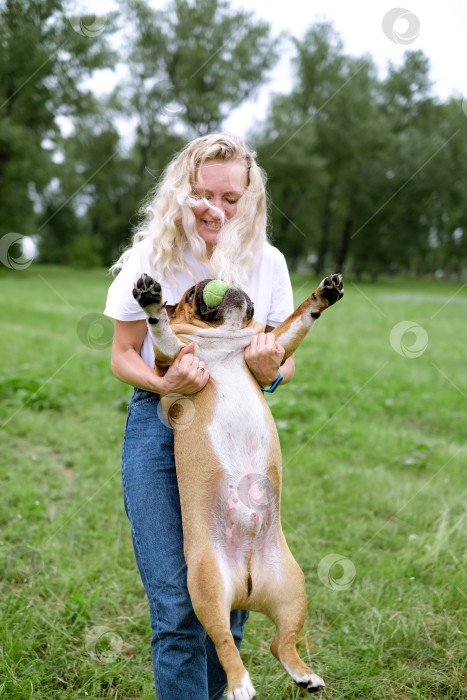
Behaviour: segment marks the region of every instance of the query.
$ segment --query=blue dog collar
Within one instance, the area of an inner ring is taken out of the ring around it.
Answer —
[[[267,389],[263,388],[260,384],[260,387],[263,392],[270,393],[274,392],[274,391],[277,387],[283,378],[283,377],[279,370],[277,379],[274,382],[269,389]]]

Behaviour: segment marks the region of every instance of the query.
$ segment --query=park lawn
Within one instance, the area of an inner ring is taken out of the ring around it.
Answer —
[[[345,298],[321,317],[297,353],[295,380],[267,398],[278,425],[283,454],[282,524],[290,546],[305,574],[310,614],[299,639],[300,654],[327,683],[322,699],[467,698],[466,586],[466,404],[467,288],[455,282],[393,279],[371,284],[346,278]],[[3,425],[0,480],[2,494],[0,554],[0,697],[9,700],[68,698],[154,699],[150,653],[150,628],[144,592],[136,567],[120,489],[120,452],[126,405],[132,390],[112,377],[109,364],[112,323],[101,317],[110,277],[103,271],[33,265],[22,271],[2,269],[2,342],[0,346],[0,421]],[[274,626],[260,614],[250,615],[242,653],[260,698],[279,700],[304,696],[269,652]],[[297,304],[310,293],[320,280],[293,276]],[[410,331],[396,335],[405,320]]]

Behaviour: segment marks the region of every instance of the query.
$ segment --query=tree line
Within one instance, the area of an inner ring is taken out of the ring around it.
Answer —
[[[271,240],[284,252],[291,268],[307,263],[320,273],[330,267],[375,276],[388,272],[463,276],[467,268],[467,211],[463,201],[467,186],[467,117],[458,98],[442,101],[432,94],[429,60],[421,51],[407,51],[401,66],[390,65],[381,79],[370,56],[349,57],[331,23],[312,24],[301,39],[273,34],[269,24],[248,11],[232,9],[226,0],[171,0],[163,10],[154,10],[146,0],[120,0],[118,11],[103,16],[75,17],[66,0],[0,0],[0,237],[12,231],[35,238],[42,262],[81,265],[110,265],[130,239],[140,205],[170,159],[192,137],[222,129],[225,119],[269,78],[286,41],[294,46],[294,82],[289,93],[273,96],[264,121],[255,124],[247,138],[269,178]],[[103,98],[89,88],[89,79],[99,71],[118,71],[118,84]],[[132,127],[131,142],[122,136],[121,123]]]

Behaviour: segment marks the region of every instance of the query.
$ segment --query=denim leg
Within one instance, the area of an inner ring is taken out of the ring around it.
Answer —
[[[184,700],[189,697],[198,700],[216,700],[223,697],[226,684],[225,674],[219,663],[214,646],[194,614],[187,588],[179,494],[174,461],[173,433],[162,415],[158,397],[150,392],[135,390],[128,412],[122,455],[122,478],[125,508],[130,521],[135,556],[148,599],[152,631],[152,652],[155,686],[158,700]],[[232,632],[238,649],[242,640],[243,630],[248,614],[243,611],[231,611]]]
[[[206,634],[194,613],[187,589],[179,496],[173,454],[173,433],[158,412],[159,401],[155,395],[137,390],[129,409],[123,448],[122,475],[125,506],[130,522],[136,560],[149,602],[152,631],[152,651],[155,686],[158,700],[184,700],[190,696],[199,700],[208,700],[208,694],[205,643]]]

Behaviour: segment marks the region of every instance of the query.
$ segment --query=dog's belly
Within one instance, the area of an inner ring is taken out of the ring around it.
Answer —
[[[243,363],[239,362],[234,372],[231,367],[223,371],[222,366],[210,371],[214,376],[216,387],[216,398],[211,422],[208,428],[211,444],[221,468],[221,473],[217,486],[210,520],[212,544],[217,557],[224,582],[227,597],[233,605],[242,605],[254,578],[256,586],[259,577],[272,579],[281,576],[278,535],[278,490],[280,482],[280,448],[276,428],[268,407]]]
[[[241,479],[240,486],[225,474],[219,483],[211,520],[212,524],[211,533],[213,549],[216,554],[223,579],[227,598],[232,606],[248,598],[248,592],[253,586],[253,579],[257,588],[259,578],[271,580],[280,577],[281,573],[277,525],[277,497],[268,487],[264,488],[260,480],[252,475],[247,475]]]

